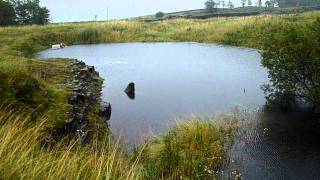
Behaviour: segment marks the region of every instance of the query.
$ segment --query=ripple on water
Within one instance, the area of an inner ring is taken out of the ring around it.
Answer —
[[[315,179],[319,179],[320,175],[320,145],[318,141],[320,134],[315,132],[319,128],[312,124],[306,125],[306,119],[301,120],[296,120],[289,116],[275,118],[273,115],[271,119],[266,117],[262,119],[256,120],[253,124],[247,125],[240,129],[237,134],[236,141],[230,152],[230,159],[232,159],[234,163],[229,164],[230,171],[240,171],[244,179],[263,179]]]

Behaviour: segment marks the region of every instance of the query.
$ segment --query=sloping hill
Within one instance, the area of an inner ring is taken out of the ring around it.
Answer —
[[[258,7],[254,6],[248,7],[240,7],[232,9],[226,8],[218,8],[214,11],[212,12],[208,11],[205,9],[199,9],[183,11],[169,13],[165,13],[163,17],[161,18],[156,18],[155,15],[150,15],[132,18],[129,20],[140,20],[149,22],[156,21],[172,19],[180,18],[193,19],[205,19],[213,17],[221,17],[244,16],[252,16],[262,14],[280,14],[297,13],[301,13],[311,11],[320,10],[320,4],[319,6],[299,7],[289,7],[285,8],[275,7]]]

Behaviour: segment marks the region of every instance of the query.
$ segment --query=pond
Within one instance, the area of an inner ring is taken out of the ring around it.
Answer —
[[[267,72],[260,64],[260,56],[257,50],[214,45],[193,43],[125,43],[119,44],[79,45],[57,50],[47,50],[38,54],[38,58],[76,58],[96,67],[101,76],[105,79],[103,91],[103,100],[110,102],[112,106],[112,115],[109,123],[114,134],[121,133],[127,143],[138,143],[144,136],[161,133],[173,124],[175,119],[193,116],[207,117],[222,112],[239,105],[253,108],[263,105],[265,101],[263,92],[259,87],[267,81]],[[130,82],[135,82],[136,90],[134,99],[128,97],[123,91]]]
[[[258,50],[208,44],[190,43],[125,43],[117,44],[80,45],[58,50],[46,50],[36,55],[40,58],[76,58],[96,67],[100,74],[104,78],[103,99],[111,103],[113,108],[110,123],[111,129],[114,135],[122,135],[126,143],[136,145],[143,139],[153,134],[161,134],[173,124],[175,120],[192,116],[199,116],[204,118],[231,111],[236,107],[244,107],[249,110],[254,110],[265,105],[264,93],[259,87],[268,81],[267,70],[262,67],[260,63],[261,58]],[[280,113],[271,113],[264,117],[258,118],[256,122],[240,131],[236,142],[232,149],[230,156],[231,165],[227,168],[230,175],[234,171],[240,171],[245,179],[317,179],[320,175],[320,145],[319,141],[318,124],[306,123],[303,117],[293,114],[289,117]],[[128,97],[124,90],[130,82],[134,82],[136,86],[135,98]]]

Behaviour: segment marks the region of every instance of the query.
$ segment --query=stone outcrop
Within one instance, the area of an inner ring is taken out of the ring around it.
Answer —
[[[74,62],[69,65],[70,71],[73,81],[71,84],[73,84],[72,93],[69,99],[69,103],[72,107],[69,113],[70,118],[62,127],[55,129],[53,134],[55,137],[59,137],[68,135],[75,136],[79,136],[83,144],[89,143],[94,132],[90,129],[89,124],[88,114],[96,109],[93,108],[102,104],[97,115],[103,119],[106,125],[111,116],[111,103],[102,103],[101,100],[102,80],[99,76],[98,72],[96,72],[94,66],[87,66],[83,61],[74,60]]]
[[[99,115],[105,117],[106,120],[110,120],[111,116],[112,109],[111,104],[106,102],[102,102],[100,109],[100,111]]]

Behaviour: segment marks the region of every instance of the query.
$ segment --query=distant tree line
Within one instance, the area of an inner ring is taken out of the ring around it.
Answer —
[[[261,7],[263,6],[262,1],[263,0],[257,0],[255,3],[255,5],[252,4],[254,3],[250,0],[241,0],[241,3],[242,7],[248,6],[250,7],[252,6]],[[266,0],[264,4],[265,6],[266,7],[273,7],[277,6],[278,2],[275,0],[267,0],[267,2]]]
[[[225,0],[219,1],[208,0],[203,4],[205,5],[205,9],[210,12],[212,12],[216,10],[218,6],[220,6],[224,9],[226,7],[232,9],[234,8],[234,4],[229,0],[228,2],[224,1]]]
[[[41,7],[40,4],[40,0],[0,0],[0,26],[16,25],[37,24],[45,24],[49,22],[49,10],[45,7]]]

